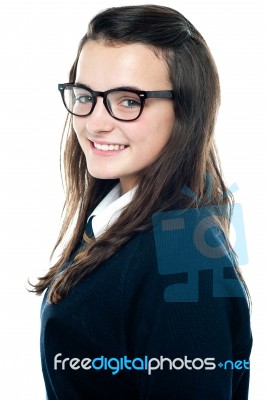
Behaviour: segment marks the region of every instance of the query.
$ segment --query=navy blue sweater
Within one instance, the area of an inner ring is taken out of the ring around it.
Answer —
[[[135,234],[118,252],[72,289],[58,305],[49,304],[45,293],[42,307],[41,344],[42,365],[48,400],[138,400],[193,400],[244,400],[248,398],[249,375],[249,359],[252,343],[248,305],[242,288],[228,255],[224,254],[222,263],[217,262],[217,258],[213,257],[213,268],[208,267],[199,269],[196,276],[196,283],[187,299],[185,293],[189,286],[190,272],[163,271],[160,264],[163,254],[166,261],[178,265],[178,271],[182,271],[179,264],[190,259],[194,253],[193,244],[179,236],[178,250],[166,255],[163,240],[160,248],[159,236],[151,230]],[[221,280],[222,288],[214,288],[215,263],[226,278]],[[212,232],[216,245],[222,239]],[[235,293],[229,293],[233,278]]]

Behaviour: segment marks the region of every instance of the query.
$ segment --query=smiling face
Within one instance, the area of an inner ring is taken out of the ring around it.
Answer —
[[[85,155],[88,171],[93,177],[101,179],[120,179],[122,189],[124,193],[137,185],[139,172],[156,160],[171,135],[174,119],[173,101],[168,99],[146,99],[144,109],[140,117],[134,121],[127,122],[114,119],[105,108],[102,97],[97,97],[97,103],[91,115],[84,117],[73,116],[73,125],[80,145]],[[79,59],[77,69],[76,82],[83,84],[95,91],[106,91],[110,89],[122,87],[129,87],[139,90],[151,91],[172,89],[168,74],[166,63],[162,58],[158,58],[149,47],[141,44],[133,44],[117,46],[106,45],[97,41],[88,41],[83,47]]]

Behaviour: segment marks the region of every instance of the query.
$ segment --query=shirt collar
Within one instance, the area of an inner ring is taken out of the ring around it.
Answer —
[[[94,235],[96,239],[110,227],[118,218],[122,212],[125,207],[130,203],[133,198],[136,188],[135,187],[121,196],[121,187],[120,183],[114,187],[105,197],[98,205],[90,215],[88,219],[93,216],[92,223],[92,227]]]

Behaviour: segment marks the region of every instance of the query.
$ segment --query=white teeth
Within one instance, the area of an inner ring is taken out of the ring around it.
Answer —
[[[109,144],[102,144],[94,143],[94,147],[100,150],[105,151],[114,150],[125,149],[126,146],[125,145],[111,144],[107,145]]]

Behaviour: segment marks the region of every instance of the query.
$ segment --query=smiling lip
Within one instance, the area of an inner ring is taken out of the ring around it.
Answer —
[[[95,142],[90,140],[91,147],[93,151],[95,154],[106,155],[116,154],[124,150],[128,147],[128,145],[113,143],[105,143]]]

